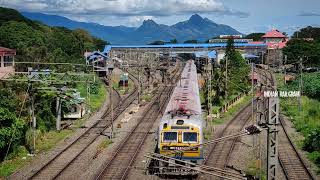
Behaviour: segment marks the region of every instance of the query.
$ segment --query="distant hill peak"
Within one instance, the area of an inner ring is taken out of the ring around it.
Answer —
[[[197,22],[205,20],[200,16],[201,15],[195,14],[193,15],[189,18],[189,21]]]
[[[142,26],[145,25],[151,26],[158,25],[155,21],[151,19],[146,19],[148,20],[144,20]]]
[[[153,19],[144,20],[141,26],[137,27],[115,26],[109,26],[101,25],[90,23],[79,22],[68,19],[61,16],[55,16],[37,13],[23,13],[23,15],[31,19],[39,21],[51,26],[63,26],[70,29],[75,29],[80,28],[84,29],[88,31],[93,35],[99,37],[112,43],[113,44],[146,44],[154,41],[161,40],[168,41],[171,39],[176,39],[180,42],[183,42],[187,40],[194,39],[201,41],[205,41],[211,38],[224,34],[241,34],[236,30],[229,26],[221,24],[217,24],[209,19],[204,17],[202,17],[198,14],[194,14],[188,19],[170,26],[156,23]]]

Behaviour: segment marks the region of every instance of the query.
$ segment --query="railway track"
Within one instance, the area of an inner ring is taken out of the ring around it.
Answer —
[[[291,140],[287,131],[285,127],[285,123],[281,116],[280,115],[279,121],[280,123],[278,149],[278,156],[279,164],[283,171],[285,178],[289,180],[311,180],[315,179],[311,172],[302,158],[294,144]],[[273,76],[271,72],[263,70],[266,78],[268,79],[269,83],[271,86],[275,86],[275,84]]]
[[[279,154],[278,155],[279,163],[284,172],[286,179],[291,180],[311,180],[315,179],[303,160],[295,146],[291,140],[286,129],[282,118],[280,118],[280,122],[281,128],[279,131],[279,143],[278,150]]]
[[[240,138],[239,137],[228,140],[210,145],[208,154],[206,158],[204,159],[203,164],[206,165],[216,167],[222,169],[226,169],[229,167],[227,167],[231,159],[231,155],[234,150],[236,143],[237,142],[238,142]],[[216,138],[220,138],[226,136],[231,135],[242,130],[252,117],[252,104],[251,102],[248,104],[237,113],[227,124],[222,131],[218,134]],[[264,73],[265,78],[263,79],[264,83],[269,85],[268,83],[269,77]],[[206,179],[206,177],[200,176],[199,175],[198,179]],[[254,102],[253,107],[257,103],[255,99]],[[212,178],[211,176],[210,179]]]
[[[125,111],[127,107],[131,105],[138,95],[138,92],[136,91],[137,85],[137,79],[130,74],[130,78],[134,81],[135,87],[131,94],[124,99],[114,109],[114,115],[112,118],[110,113],[111,109],[107,109],[100,119],[91,126],[86,129],[84,133],[77,138],[71,143],[62,149],[48,161],[44,164],[38,169],[35,169],[32,173],[27,179],[55,179],[61,175],[83,152],[110,126],[113,121],[119,117],[121,113]]]
[[[161,111],[162,111],[167,103],[174,88],[174,86],[165,86],[161,91],[161,93],[154,97],[152,101],[149,105],[147,109],[143,114],[143,116],[136,125],[133,129],[126,137],[117,148],[117,149],[112,156],[110,160],[107,161],[100,172],[96,174],[96,179],[124,179],[126,178],[132,164],[133,164],[136,157],[148,134],[153,125]],[[177,71],[174,75],[173,79],[177,79],[177,74],[181,71]]]
[[[225,169],[230,159],[230,156],[236,143],[239,139],[240,138],[234,138],[221,142],[215,143],[211,145],[210,145],[208,154],[205,158],[203,162],[204,165],[210,166],[222,169]],[[220,138],[225,136],[235,134],[233,133],[241,131],[251,118],[252,114],[252,107],[251,103],[242,108],[238,113],[237,113],[235,117],[230,120],[224,129],[220,132],[216,138]],[[207,177],[204,177],[200,175],[197,179],[207,179]],[[211,179],[214,177],[208,177]]]

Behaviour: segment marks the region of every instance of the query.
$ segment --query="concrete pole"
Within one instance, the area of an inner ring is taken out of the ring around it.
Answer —
[[[251,116],[253,124],[256,124],[257,123],[254,117],[254,64],[255,63],[251,62],[251,86],[252,96],[251,101],[252,109],[251,107],[252,112],[251,112],[252,114],[252,118]],[[257,135],[253,135],[253,145],[255,153],[256,155],[256,149],[257,139]]]
[[[61,98],[58,94],[58,96],[56,100],[56,104],[57,102],[56,106],[57,110],[56,108],[57,112],[56,125],[56,130],[59,131],[61,130]]]
[[[30,96],[31,100],[31,112],[32,124],[32,128],[33,144],[33,148],[31,154],[35,154],[36,148],[36,121],[34,106],[34,99],[33,95]]]
[[[0,67],[4,67],[4,56],[0,56]]]
[[[227,100],[228,96],[228,58],[226,55],[226,68],[225,73],[226,73],[225,88],[226,88],[225,91],[225,96],[226,104],[227,102],[228,98]],[[226,110],[227,112],[227,108],[226,106]]]
[[[111,117],[111,139],[113,139],[114,129],[113,122],[114,118],[113,120],[114,116],[113,108],[112,93],[112,71],[110,71],[109,80],[109,95],[110,101]]]
[[[300,61],[300,74],[299,89],[300,93],[299,100],[299,111],[301,111],[302,107],[302,98],[301,100],[302,93],[303,79],[302,81],[303,75],[303,71],[302,73],[303,66],[302,62],[303,60],[301,56]]]
[[[284,68],[284,84],[286,84],[286,69],[287,59],[287,55],[285,55]]]

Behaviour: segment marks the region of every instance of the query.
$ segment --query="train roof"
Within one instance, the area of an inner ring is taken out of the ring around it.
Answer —
[[[165,114],[180,115],[178,114],[191,115],[200,115],[201,113],[201,106],[199,92],[197,73],[197,70],[193,60],[189,60],[186,64],[184,69],[181,75],[181,77],[176,86],[165,111]]]

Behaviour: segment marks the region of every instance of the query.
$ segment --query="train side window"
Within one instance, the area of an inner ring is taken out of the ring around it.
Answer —
[[[177,142],[177,132],[164,132],[163,135],[163,142]]]
[[[190,142],[192,143],[197,142],[198,138],[198,136],[196,132],[184,132],[183,135],[183,142],[185,142],[190,143]]]

